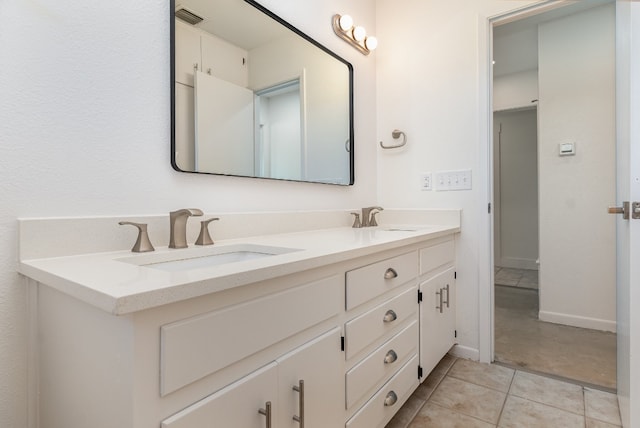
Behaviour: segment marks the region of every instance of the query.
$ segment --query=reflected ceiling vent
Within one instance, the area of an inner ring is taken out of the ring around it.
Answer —
[[[204,20],[204,18],[189,10],[185,8],[180,5],[178,5],[175,11],[175,16],[180,19],[192,25],[196,25]]]

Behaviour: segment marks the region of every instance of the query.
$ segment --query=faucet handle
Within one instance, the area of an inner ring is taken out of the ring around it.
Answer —
[[[138,236],[136,241],[131,251],[134,252],[147,252],[154,251],[154,248],[151,242],[150,242],[147,230],[147,224],[141,223],[137,223],[125,221],[121,221],[117,224],[122,225],[131,225],[138,228]]]
[[[353,228],[362,228],[362,225],[360,221],[360,214],[356,212],[351,212],[351,216],[352,214],[354,217],[354,221],[352,227]]]
[[[371,213],[371,218],[369,224],[370,227],[378,226],[378,224],[376,220],[376,214],[377,214],[381,211],[377,210],[373,210]]]
[[[216,221],[220,219],[216,217],[217,218],[212,218],[207,220],[201,221],[201,228],[200,233],[195,243],[197,245],[210,245],[215,244],[211,237],[209,231],[208,226],[212,221]]]

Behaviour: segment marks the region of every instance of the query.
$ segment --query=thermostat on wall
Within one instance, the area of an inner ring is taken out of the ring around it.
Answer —
[[[564,143],[560,143],[558,147],[559,147],[559,156],[566,156],[575,155],[576,151],[575,143],[573,142],[568,142]]]

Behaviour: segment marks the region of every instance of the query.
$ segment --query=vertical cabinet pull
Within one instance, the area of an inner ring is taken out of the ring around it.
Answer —
[[[385,273],[384,276],[385,279],[390,280],[388,279],[393,279],[398,277],[398,275],[397,271],[392,268],[388,268]]]
[[[447,305],[445,306],[448,308],[450,307],[449,303],[450,299],[449,300],[450,294],[450,286],[448,283],[445,288],[443,290],[447,291],[446,292],[446,301],[443,303]]]
[[[397,318],[397,314],[392,310],[388,310],[385,314],[383,318],[383,322],[385,323],[389,323],[395,321]]]
[[[293,385],[293,390],[299,393],[299,416],[294,414],[293,420],[299,423],[299,428],[304,428],[304,402],[305,398],[304,389],[304,380],[300,380],[298,385]]]
[[[384,359],[384,364],[390,364],[396,361],[398,357],[396,352],[393,350],[389,350],[386,355]]]
[[[394,391],[390,391],[385,398],[384,402],[384,406],[392,406],[396,403],[398,398],[396,393]]]
[[[443,311],[443,290],[442,288],[438,290],[440,291],[436,291],[436,295],[438,296],[439,301],[439,305],[436,306],[436,310],[437,308],[441,314]]]
[[[265,402],[265,408],[259,408],[258,413],[265,416],[266,418],[266,428],[272,428],[272,405],[270,401]]]

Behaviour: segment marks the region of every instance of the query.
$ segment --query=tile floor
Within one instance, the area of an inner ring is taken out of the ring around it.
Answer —
[[[506,365],[531,371],[546,373],[554,376],[571,379],[614,391],[616,387],[616,334],[538,321],[538,291],[531,285],[538,272],[502,268],[496,275],[495,300],[495,360]],[[513,284],[509,286],[501,286],[499,282]]]
[[[538,270],[533,270],[505,268],[495,266],[495,276],[494,280],[496,285],[508,286],[521,288],[538,289]]]
[[[434,370],[407,401],[385,428],[476,428],[493,427],[526,428],[619,428],[621,424],[616,395],[609,393],[497,365],[488,365],[446,355]]]

